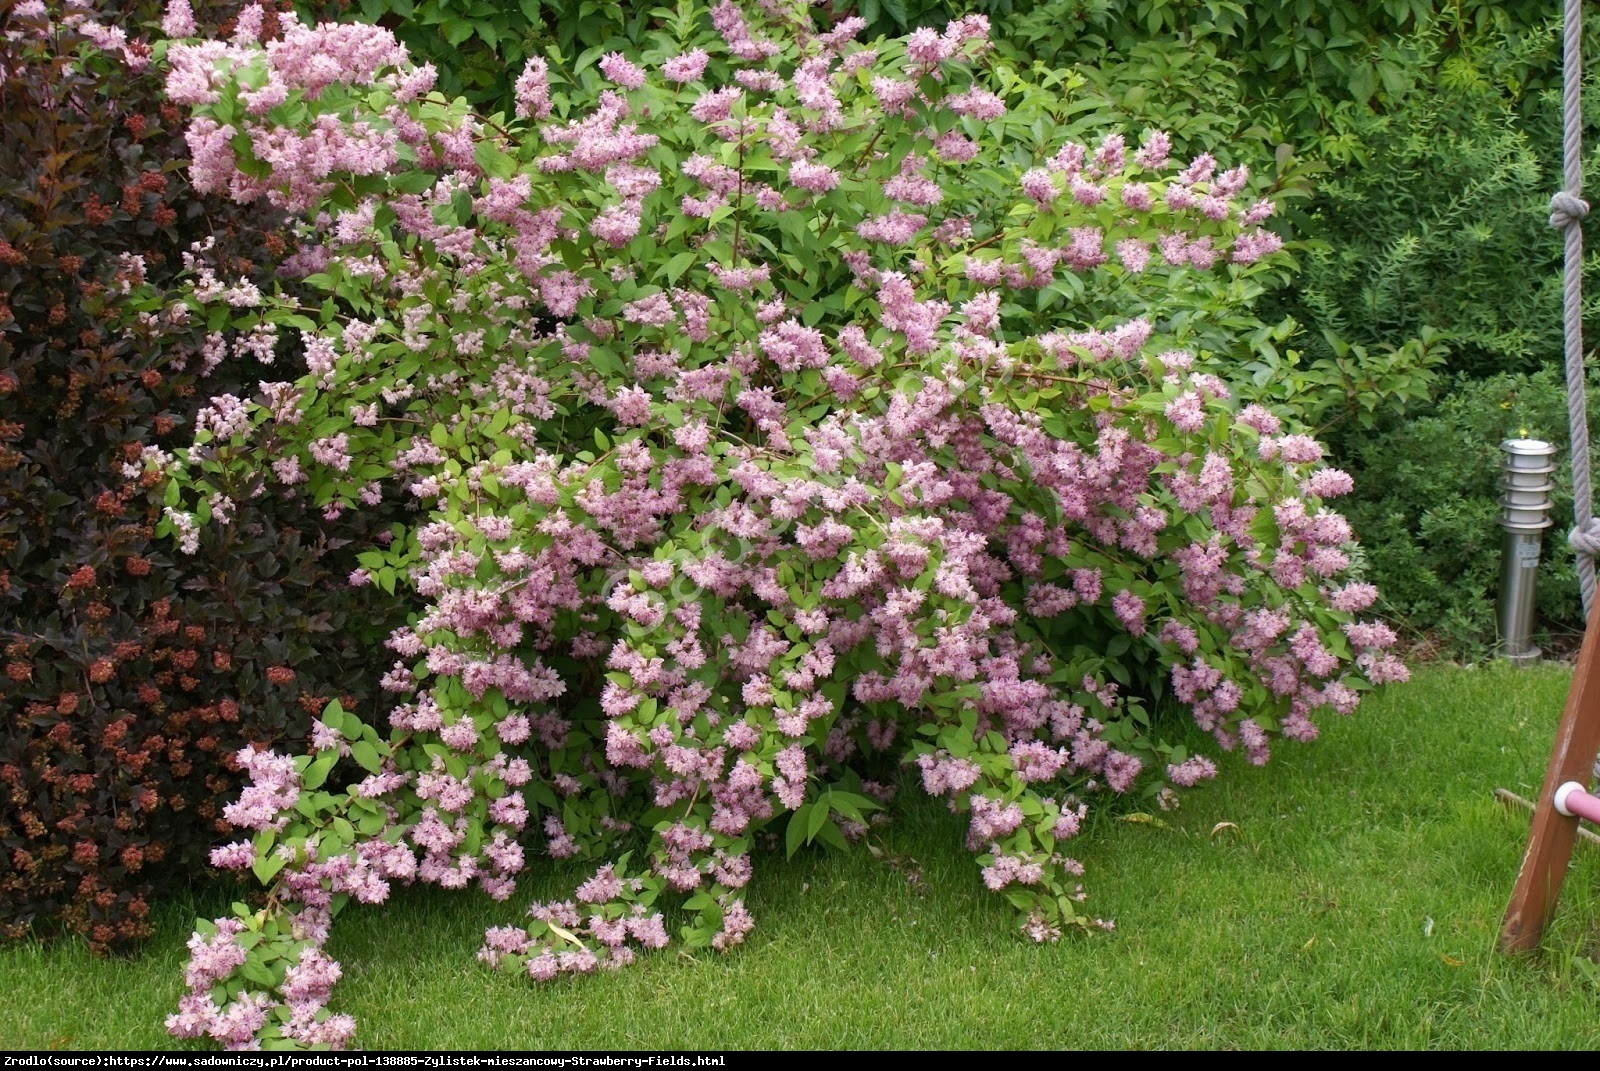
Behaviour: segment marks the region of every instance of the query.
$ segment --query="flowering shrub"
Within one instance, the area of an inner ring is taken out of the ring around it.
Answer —
[[[251,869],[273,891],[267,907],[201,926],[172,1033],[238,1045],[346,1044],[354,1025],[325,1007],[339,968],[321,951],[335,911],[415,880],[507,898],[533,850],[602,864],[568,901],[534,904],[526,926],[490,929],[478,956],[498,970],[539,979],[621,965],[672,938],[719,949],[737,946],[755,924],[742,895],[758,846],[859,841],[907,774],[965,816],[983,882],[1015,905],[1022,931],[1036,941],[1092,926],[1067,846],[1092,805],[1130,795],[1164,805],[1216,767],[1159,739],[1142,695],[1161,683],[1222,746],[1265,762],[1273,735],[1312,739],[1318,710],[1351,711],[1369,685],[1404,677],[1384,626],[1357,618],[1376,592],[1344,580],[1349,526],[1321,505],[1351,480],[1318,464],[1322,449],[1258,406],[1240,409],[1183,347],[1210,307],[1224,315],[1278,243],[1242,169],[1170,159],[1163,134],[1074,141],[1069,77],[1030,87],[993,58],[981,16],[864,48],[856,19],[816,34],[803,8],[683,10],[635,56],[609,54],[564,70],[534,58],[519,77],[515,114],[478,115],[431,92],[433,77],[381,28],[284,24],[282,38],[260,43],[248,8],[231,40],[194,40],[180,0],[169,10],[168,95],[187,108],[196,187],[300,214],[304,245],[291,266],[322,301],[247,288],[196,249],[191,307],[245,363],[298,336],[309,372],[210,401],[192,446],[166,466],[170,502],[162,528],[181,542],[201,538],[215,496],[297,495],[338,516],[402,495],[420,514],[394,541],[365,551],[350,583],[416,593],[428,605],[387,641],[396,659],[382,679],[396,702],[383,731],[331,704],[306,755],[241,751],[252,782],[226,816],[256,835],[216,850],[216,865]]]
[[[149,905],[167,885],[190,883],[212,841],[231,832],[221,812],[242,779],[233,754],[248,741],[298,747],[315,713],[336,695],[370,702],[377,689],[355,671],[371,656],[347,610],[381,625],[390,602],[343,587],[337,546],[380,518],[370,512],[319,535],[295,502],[240,503],[233,527],[209,530],[192,556],[153,535],[161,511],[140,458],[191,434],[188,425],[209,391],[243,390],[238,362],[207,369],[196,356],[204,326],[166,312],[182,249],[207,230],[215,234],[214,256],[236,276],[271,260],[276,240],[255,208],[201,202],[178,163],[184,146],[179,112],[160,100],[162,81],[139,34],[140,19],[159,18],[159,4],[119,4],[109,18],[89,6],[0,3],[0,438],[0,906],[0,937],[76,931],[97,951],[122,946],[147,934]]]

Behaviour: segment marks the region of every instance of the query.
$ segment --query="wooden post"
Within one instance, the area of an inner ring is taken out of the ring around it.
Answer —
[[[1535,813],[1522,865],[1504,919],[1498,947],[1505,952],[1530,951],[1539,946],[1545,928],[1553,914],[1575,842],[1579,819],[1563,816],[1554,808],[1554,792],[1566,780],[1589,784],[1600,743],[1600,611],[1589,621]]]

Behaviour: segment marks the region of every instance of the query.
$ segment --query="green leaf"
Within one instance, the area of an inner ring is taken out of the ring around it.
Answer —
[[[269,885],[276,874],[286,865],[287,861],[276,853],[272,853],[258,858],[252,866],[252,871],[263,885]]]
[[[813,804],[804,804],[791,815],[786,833],[786,856],[791,858],[808,837],[807,828]]]
[[[267,988],[275,987],[279,981],[274,974],[258,960],[254,958],[249,958],[240,966],[240,973],[245,979]]]
[[[1365,105],[1375,93],[1378,83],[1378,75],[1374,67],[1369,64],[1363,63],[1356,66],[1351,73],[1349,88],[1351,94],[1357,103]]]
[[[479,141],[474,148],[474,159],[486,174],[494,178],[509,179],[517,173],[517,163],[514,158],[500,149],[492,141]]]
[[[376,774],[382,770],[382,760],[376,747],[372,744],[364,740],[359,740],[351,746],[352,757],[367,771]]]
[[[310,764],[302,778],[302,784],[305,789],[317,789],[325,782],[329,774],[339,757],[337,753],[330,751],[319,755],[317,759]]]
[[[848,851],[850,846],[844,837],[838,825],[833,822],[827,822],[819,832],[817,839],[826,846],[839,851]]]
[[[344,712],[342,704],[335,698],[326,705],[320,719],[331,728],[346,736],[353,736],[359,734],[359,721],[354,727],[349,724],[353,719]]]
[[[420,194],[430,189],[437,182],[437,176],[430,172],[419,170],[414,170],[397,175],[390,179],[390,187],[400,193]]]
[[[876,800],[866,796],[834,788],[830,790],[830,798],[834,809],[840,810],[844,807],[852,807],[860,812],[868,812],[882,809],[882,804]]]
[[[681,276],[694,264],[699,254],[697,250],[686,250],[675,255],[669,260],[665,269],[665,274],[669,284],[676,283]]]
[[[824,802],[814,805],[808,817],[806,839],[808,841],[815,839],[825,824],[829,822],[830,809]]]

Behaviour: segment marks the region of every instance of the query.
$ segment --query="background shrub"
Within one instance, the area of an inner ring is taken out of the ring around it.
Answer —
[[[208,846],[228,832],[220,806],[238,792],[234,752],[247,743],[298,741],[328,698],[369,701],[366,640],[383,632],[381,607],[344,585],[346,541],[371,539],[380,516],[332,526],[276,498],[238,505],[233,525],[206,534],[192,556],[151,535],[162,510],[138,476],[141,452],[185,436],[196,408],[214,393],[249,393],[263,366],[229,359],[206,375],[202,325],[177,325],[165,313],[165,291],[190,241],[212,234],[223,262],[259,275],[284,248],[281,235],[259,214],[196,198],[185,179],[181,125],[159,102],[159,79],[134,67],[148,54],[136,43],[111,55],[93,45],[117,43],[95,24],[56,28],[43,38],[27,5],[0,5],[6,29],[21,32],[0,42],[0,549],[0,851],[0,931],[8,937],[66,927],[103,950],[144,935],[151,893],[200,871]],[[144,276],[159,296],[148,308],[130,307],[121,291]],[[118,5],[123,26],[160,17],[159,4]]]
[[[1052,65],[1097,65],[1105,55],[1127,55],[1152,42],[1173,52],[1196,51],[1224,56],[1236,64],[1244,101],[1265,106],[1306,135],[1317,135],[1335,115],[1348,106],[1386,108],[1418,88],[1427,89],[1428,58],[1412,36],[1428,27],[1440,27],[1457,46],[1492,33],[1520,38],[1540,35],[1555,11],[1532,0],[1130,0],[1045,0],[1024,6],[1010,23],[1012,45]],[[1524,75],[1549,76],[1550,68],[1538,64],[1524,69]]]
[[[1436,26],[1418,38],[1418,51],[1440,74],[1436,90],[1408,95],[1386,111],[1352,115],[1325,147],[1349,156],[1349,164],[1327,175],[1300,224],[1308,242],[1301,277],[1281,294],[1281,311],[1307,324],[1310,348],[1326,354],[1337,340],[1374,349],[1399,346],[1431,326],[1449,335],[1452,369],[1477,377],[1536,368],[1561,354],[1561,243],[1546,222],[1548,196],[1562,182],[1558,90],[1527,96],[1512,75],[1530,55],[1551,61],[1551,41],[1516,44],[1502,37],[1485,41],[1485,54],[1443,54],[1442,29]]]

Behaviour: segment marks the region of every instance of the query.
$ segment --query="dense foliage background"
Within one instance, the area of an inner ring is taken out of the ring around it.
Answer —
[[[186,877],[224,827],[218,810],[239,784],[227,755],[243,741],[299,740],[320,703],[336,695],[364,705],[373,649],[387,628],[368,592],[347,587],[344,541],[371,534],[339,526],[380,524],[368,514],[331,523],[275,501],[241,504],[231,533],[188,558],[150,537],[161,507],[122,472],[137,452],[177,442],[208,395],[253,387],[224,361],[197,391],[206,324],[145,323],[118,301],[121,277],[135,271],[164,287],[196,237],[220,234],[223,258],[261,273],[289,251],[281,234],[186,185],[186,147],[137,61],[76,63],[89,41],[63,32],[41,47],[11,35],[0,52],[0,626],[7,656],[0,686],[0,923],[11,936],[64,923],[105,948],[140,935],[151,891]],[[861,0],[867,39],[976,10],[991,16],[1007,64],[1074,68],[1086,78],[1076,106],[1109,119],[1171,129],[1178,152],[1218,143],[1270,181],[1288,210],[1279,222],[1300,268],[1264,287],[1243,330],[1255,354],[1215,368],[1246,392],[1298,413],[1357,477],[1351,515],[1393,622],[1437,651],[1475,656],[1490,648],[1498,540],[1493,503],[1498,438],[1514,432],[1566,443],[1559,374],[1559,241],[1543,220],[1559,176],[1557,6],[1525,0],[1044,0]],[[530,54],[588,57],[637,41],[670,10],[614,0],[344,0],[297,6],[305,15],[382,23],[440,71],[440,87],[509,113],[513,80]],[[1541,616],[1556,631],[1579,627],[1569,556],[1556,538],[1541,586]],[[136,39],[161,18],[159,3],[115,4],[116,20]],[[238,3],[201,4],[201,20],[226,26]],[[29,5],[0,0],[0,20],[12,27]],[[1587,96],[1591,139],[1600,110],[1600,81]],[[840,3],[815,9],[822,22],[850,13]]]

